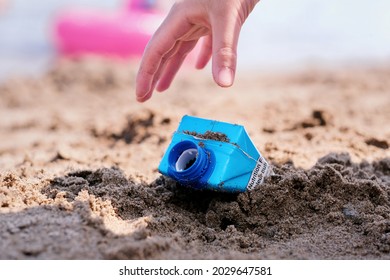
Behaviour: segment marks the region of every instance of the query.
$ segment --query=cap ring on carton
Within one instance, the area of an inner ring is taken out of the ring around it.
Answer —
[[[181,183],[188,183],[196,181],[202,177],[206,172],[210,164],[210,159],[209,155],[206,150],[195,143],[191,141],[181,141],[174,146],[171,150],[169,154],[168,160],[169,164],[169,172],[175,179]]]

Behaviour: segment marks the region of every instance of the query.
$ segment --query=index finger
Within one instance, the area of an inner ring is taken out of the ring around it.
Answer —
[[[191,29],[191,24],[187,21],[184,13],[177,8],[173,7],[168,15],[152,37],[145,49],[136,80],[136,92],[137,100],[141,102],[145,100],[145,97],[149,96],[151,91],[153,91],[152,84],[155,75],[159,69],[164,56],[174,48],[176,42],[185,35],[187,31]]]

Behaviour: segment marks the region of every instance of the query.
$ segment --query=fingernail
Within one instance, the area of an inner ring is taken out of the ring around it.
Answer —
[[[231,68],[227,67],[224,67],[219,70],[218,77],[219,84],[224,87],[230,87],[233,83],[233,72]]]
[[[138,74],[137,73],[136,82],[136,97],[137,101],[141,102],[144,101],[145,97],[149,94],[151,86],[151,81],[148,80],[143,77],[142,75]]]
[[[148,97],[149,94],[148,93],[142,96],[137,96],[137,101],[139,102],[143,102],[147,100],[148,98],[149,100],[149,95]]]
[[[146,91],[145,90],[141,91],[137,91],[136,93],[137,101],[142,102],[146,100],[148,95],[150,94],[150,89]]]

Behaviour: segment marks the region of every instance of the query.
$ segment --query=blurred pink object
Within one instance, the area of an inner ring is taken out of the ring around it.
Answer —
[[[91,10],[75,9],[62,11],[56,17],[54,23],[54,39],[56,47],[59,53],[66,56],[74,56],[78,57],[88,54],[93,54],[126,58],[141,57],[145,47],[153,34],[165,17],[165,14],[159,11],[154,8],[154,1],[140,0],[128,0],[121,10],[108,12],[103,10]]]
[[[0,0],[0,12],[4,11],[7,7],[8,1],[6,0]]]

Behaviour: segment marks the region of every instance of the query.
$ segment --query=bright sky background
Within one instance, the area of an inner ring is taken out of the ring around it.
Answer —
[[[244,26],[241,35],[239,47],[239,67],[252,69],[277,68],[287,69],[301,67],[307,64],[319,63],[323,65],[348,62],[390,62],[390,0],[384,0],[366,1],[362,0],[262,0],[257,6]],[[70,5],[100,7],[112,9],[120,5],[121,0],[9,0],[9,8],[0,17],[0,78],[16,74],[23,74],[36,73],[48,66],[54,53],[48,37],[48,32],[53,14],[62,7]]]

